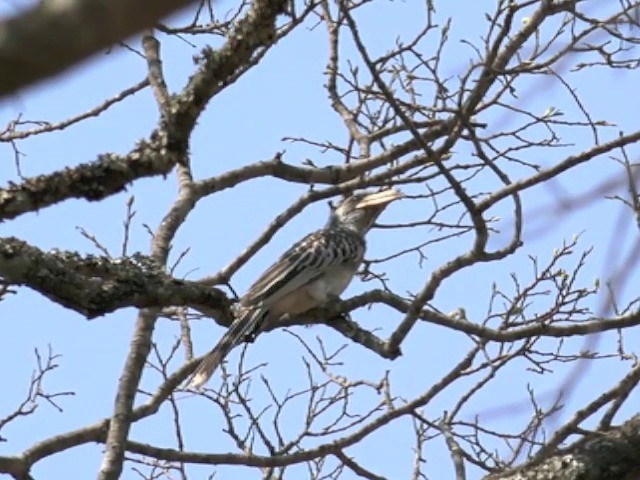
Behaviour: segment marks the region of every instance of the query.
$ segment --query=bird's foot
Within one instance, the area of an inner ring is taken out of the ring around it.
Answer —
[[[338,295],[334,295],[328,294],[325,306],[330,311],[335,311],[337,306],[342,300]],[[351,318],[348,312],[342,312],[337,314],[333,315],[333,318],[338,319],[342,319],[346,321],[351,321]]]
[[[258,335],[258,333],[256,330],[255,332],[251,332],[246,334],[243,339],[244,342],[247,343],[254,343]]]

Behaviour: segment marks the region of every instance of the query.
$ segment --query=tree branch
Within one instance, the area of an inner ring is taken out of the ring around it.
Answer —
[[[96,256],[81,256],[73,252],[57,251],[46,253],[17,238],[0,238],[0,275],[9,283],[28,286],[59,304],[92,318],[126,307],[136,307],[141,308],[180,305],[192,306],[223,322],[227,322],[230,314],[230,301],[222,291],[192,282],[178,280],[168,275],[154,264],[149,258],[139,255],[129,258],[112,259]]]
[[[150,27],[171,13],[194,2],[190,0],[138,0],[134,2],[126,0],[50,0],[37,3],[36,7],[15,17],[0,23],[0,61],[3,73],[0,79],[0,97],[12,93],[33,83],[59,73],[104,49],[135,34],[145,28]]]
[[[524,465],[517,469],[509,472],[486,476],[484,480],[539,480],[551,478],[555,480],[570,480],[574,479],[589,480],[636,480],[640,472],[640,457],[638,453],[640,449],[640,415],[636,415],[625,423],[606,432],[593,433],[537,465]]]
[[[279,14],[283,13],[288,0],[254,0],[245,16],[239,20],[227,36],[225,44],[217,51],[207,46],[202,53],[202,62],[200,68],[190,79],[184,90],[176,99],[175,103],[174,130],[178,135],[182,134],[186,136],[191,132],[198,118],[211,98],[228,85],[236,72],[249,64],[252,58],[261,47],[268,48],[274,44],[276,36],[276,19]]]
[[[98,201],[125,189],[129,183],[137,179],[151,176],[168,174],[180,157],[165,146],[166,142],[162,134],[151,134],[152,142],[142,141],[127,155],[106,154],[100,155],[96,161],[48,174],[30,178],[20,184],[10,183],[8,187],[0,190],[0,220],[13,219],[24,213],[41,209],[70,198],[83,198],[90,201]]]

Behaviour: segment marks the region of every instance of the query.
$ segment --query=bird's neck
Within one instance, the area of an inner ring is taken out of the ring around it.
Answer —
[[[353,233],[359,236],[364,236],[366,232],[366,226],[360,224],[356,221],[345,221],[341,219],[331,218],[327,224],[326,229],[338,229],[345,230],[351,233]]]

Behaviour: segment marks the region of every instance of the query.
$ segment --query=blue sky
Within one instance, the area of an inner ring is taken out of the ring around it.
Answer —
[[[308,157],[321,166],[341,159],[305,145],[283,141],[283,137],[304,137],[341,143],[347,137],[340,118],[331,110],[323,85],[327,51],[324,27],[300,28],[270,52],[262,63],[212,101],[191,138],[193,173],[199,179],[270,157],[285,149],[285,161],[297,164]],[[34,415],[18,420],[2,432],[10,441],[0,444],[0,454],[16,453],[40,440],[109,416],[136,314],[132,308],[89,321],[24,288],[17,293],[0,303],[0,318],[5,334],[0,337],[0,378],[9,387],[0,398],[0,418],[12,411],[24,396],[35,364],[34,347],[46,352],[47,344],[63,357],[44,385],[51,391],[76,391],[75,396],[60,399],[61,414],[43,402]],[[432,304],[445,313],[463,306],[472,322],[484,319],[493,283],[510,292],[512,272],[525,281],[532,276],[531,254],[544,264],[555,250],[579,234],[576,253],[594,246],[589,260],[577,281],[588,288],[597,277],[603,282],[638,239],[631,215],[624,217],[629,228],[619,233],[620,202],[601,199],[569,215],[558,215],[559,201],[588,191],[607,177],[623,172],[607,157],[579,168],[567,177],[524,193],[525,211],[538,213],[525,228],[525,246],[503,262],[475,266],[445,281]],[[74,199],[0,225],[0,236],[18,236],[45,250],[55,248],[97,253],[76,227],[87,229],[117,256],[121,245],[126,200],[135,194],[135,215],[130,250],[146,252],[150,241],[144,223],[154,230],[177,194],[175,177],[139,180],[125,192],[96,204]],[[193,280],[217,272],[257,237],[271,219],[304,192],[304,187],[271,180],[258,180],[202,200],[175,238],[172,261],[186,248],[191,249],[175,273]],[[63,131],[20,141],[22,174],[31,176],[90,161],[103,152],[126,153],[155,126],[158,112],[150,91],[144,90],[99,116]],[[0,126],[21,114],[23,119],[55,121],[83,112],[145,77],[145,60],[126,50],[115,49],[65,75],[2,102]],[[463,356],[472,343],[463,335],[430,324],[418,324],[403,346],[403,357],[391,363],[356,345],[348,345],[337,371],[352,378],[377,379],[389,369],[395,394],[409,399],[427,389]],[[615,138],[619,131],[634,131],[640,99],[627,93],[636,90],[638,72],[595,69],[570,74],[565,72],[594,118],[615,122],[616,126],[602,132],[601,142]],[[526,385],[534,385],[538,393],[555,392],[572,370],[555,366],[553,374],[539,375],[526,370],[525,363],[515,363],[499,375],[464,414],[470,419],[489,411],[493,428],[525,424],[529,410],[517,409],[511,414],[495,414],[496,404],[526,402]],[[391,48],[398,35],[408,38],[422,26],[425,7],[419,2],[376,2],[361,9],[362,34],[374,56]],[[411,466],[411,424],[403,419],[347,451],[369,469],[390,478],[408,478]],[[453,78],[463,72],[475,53],[459,39],[478,40],[486,27],[483,11],[493,8],[493,2],[470,8],[469,3],[459,0],[437,4],[439,24],[451,15],[453,20],[441,70]],[[281,394],[304,383],[304,370],[298,343],[287,332],[274,332],[260,338],[246,353],[249,364],[270,362],[262,371]],[[325,223],[326,205],[320,201],[295,218],[233,278],[233,287],[240,293],[293,241]],[[433,245],[421,270],[415,266],[416,257],[406,256],[385,266],[391,285],[400,292],[419,290],[432,270],[469,248],[469,237]],[[199,451],[236,451],[219,432],[219,418],[205,402],[181,396],[188,448]],[[547,77],[521,84],[517,106],[538,114],[554,106],[572,120],[581,116],[559,83]],[[71,461],[78,479],[93,475],[99,465],[101,446],[89,445],[47,459],[36,466],[34,478],[57,478],[69,474]],[[614,359],[600,362],[578,383],[559,422],[613,384],[630,366]],[[193,70],[192,57],[198,50],[177,39],[164,39],[162,50],[169,88],[179,90]],[[169,447],[175,445],[170,416],[168,410],[133,427],[131,438]],[[413,235],[438,235],[427,228],[416,232],[377,230],[369,235],[369,259],[384,256],[411,242]],[[591,145],[587,131],[565,129],[567,148],[528,152],[532,160],[548,166]],[[359,310],[353,318],[385,337],[402,317],[387,309]],[[381,217],[381,224],[420,219],[429,213],[430,203],[397,202]],[[452,478],[452,465],[441,443],[424,453],[430,478]],[[193,325],[196,353],[207,351],[223,332],[214,322],[200,321]],[[325,327],[291,329],[311,342],[319,335],[329,347],[338,348],[345,339]],[[11,145],[0,144],[0,180],[18,182]],[[180,332],[177,324],[161,319],[154,337],[165,354]],[[486,135],[518,123],[504,111],[490,111],[478,120],[488,123]],[[432,417],[448,409],[465,387],[460,386],[430,402],[425,412]],[[490,213],[500,217],[501,234],[492,239],[492,246],[508,239],[511,207],[506,201]],[[633,298],[638,276],[633,264],[633,275],[618,300],[621,305]],[[601,351],[614,352],[616,344],[613,334],[597,338]],[[160,379],[147,370],[142,387],[153,390]],[[253,397],[258,404],[269,402],[257,380]],[[356,279],[346,297],[372,287]],[[638,341],[637,329],[624,333],[629,348]],[[597,312],[605,299],[603,290],[589,305]],[[221,466],[221,479],[239,470]],[[565,259],[564,268],[570,271],[578,255]],[[585,339],[567,339],[578,350]],[[244,472],[241,478],[258,478],[259,472]],[[345,48],[342,57],[356,59],[351,49]],[[123,478],[137,478],[131,470],[125,470]],[[634,412],[627,409],[618,417],[624,419]],[[198,467],[195,479],[209,471]],[[630,158],[637,158],[638,148],[631,149]],[[297,410],[293,408],[291,422],[295,425]],[[455,155],[468,155],[462,146]],[[363,395],[361,409],[369,405]]]

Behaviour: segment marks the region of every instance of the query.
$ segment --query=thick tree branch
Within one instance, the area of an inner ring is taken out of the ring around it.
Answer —
[[[236,24],[228,34],[225,44],[217,51],[207,47],[202,53],[202,63],[198,71],[192,76],[183,92],[176,98],[173,123],[175,133],[186,137],[192,130],[198,118],[211,98],[228,85],[236,72],[249,65],[253,56],[259,48],[263,47],[267,48],[273,45],[276,35],[276,17],[283,12],[288,0],[254,0],[245,16],[240,20]]]
[[[132,413],[134,403],[147,357],[151,349],[153,331],[158,312],[156,308],[143,309],[139,312],[126,361],[118,385],[113,413],[106,436],[105,449],[98,477],[99,480],[117,480],[121,476],[126,448],[126,441],[129,435],[131,425],[134,419]]]
[[[542,480],[546,479],[563,480],[636,480],[640,474],[640,415],[636,415],[625,423],[608,431],[602,432],[595,432],[565,449],[558,452],[543,462],[536,465],[524,465],[517,470],[488,476],[484,480]]]
[[[0,190],[0,220],[12,219],[24,213],[37,210],[71,198],[83,198],[90,201],[98,201],[123,190],[134,180],[145,177],[168,174],[181,156],[167,148],[163,135],[153,133],[151,142],[142,141],[126,157],[114,154],[103,154],[95,161],[52,173],[31,178],[20,184],[11,184],[6,188]]]
[[[138,0],[134,2],[127,0],[48,0],[40,2],[32,9],[0,24],[0,62],[2,69],[0,80],[0,97],[12,93],[33,83],[59,73],[117,42],[121,41],[154,24],[171,13],[194,2],[190,0]]]
[[[129,258],[111,259],[95,256],[81,256],[74,253],[57,251],[46,253],[16,238],[0,238],[0,275],[8,283],[28,286],[59,304],[92,318],[126,307],[158,307],[174,305],[188,305],[197,307],[224,322],[229,315],[230,301],[224,293],[217,289],[203,286],[197,283],[178,280],[161,271],[148,257],[140,256]]]

